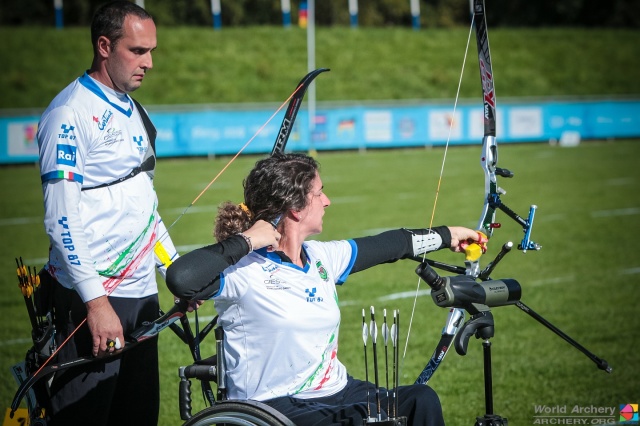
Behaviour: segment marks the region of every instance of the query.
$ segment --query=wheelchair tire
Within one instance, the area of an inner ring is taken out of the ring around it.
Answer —
[[[204,409],[196,414],[183,425],[186,426],[232,425],[242,426],[297,426],[279,412],[267,405],[257,401],[245,400],[225,400],[217,402],[212,406]]]

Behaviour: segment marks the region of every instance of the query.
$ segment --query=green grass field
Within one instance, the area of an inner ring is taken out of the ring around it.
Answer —
[[[531,204],[539,205],[532,238],[543,246],[541,252],[510,253],[492,274],[496,278],[516,278],[523,287],[522,301],[599,357],[606,359],[615,370],[609,375],[597,369],[592,361],[514,306],[493,308],[496,325],[493,352],[495,411],[514,425],[534,425],[537,405],[580,407],[615,407],[640,401],[640,361],[636,347],[640,334],[638,311],[640,262],[635,248],[640,210],[640,170],[637,166],[640,140],[606,142],[584,142],[577,148],[561,148],[544,144],[500,145],[500,165],[515,171],[515,179],[500,181],[507,192],[502,201],[523,216]],[[325,216],[323,239],[339,239],[373,234],[387,228],[428,226],[444,149],[414,149],[408,150],[320,153],[325,191],[333,202]],[[21,255],[28,265],[40,267],[46,258],[48,243],[42,225],[43,208],[37,166],[0,167],[1,196],[0,225],[3,243],[0,247],[0,304],[5,319],[0,330],[0,406],[9,407],[16,388],[8,367],[22,358],[29,345],[28,318],[17,284],[14,258]],[[401,343],[404,348],[418,281],[413,261],[384,265],[352,276],[339,292],[343,316],[340,340],[340,357],[354,376],[364,378],[361,332],[361,308],[399,309],[402,315]],[[481,342],[471,338],[468,355],[462,357],[451,351],[429,384],[440,394],[448,425],[469,425],[485,412]],[[479,146],[449,148],[434,223],[476,227],[483,196],[483,175],[479,165]],[[241,201],[241,181],[258,157],[242,155],[194,206],[170,229],[174,241],[182,252],[212,242],[211,230],[217,204],[226,200]],[[155,177],[162,216],[171,225],[229,159],[160,159]],[[402,360],[401,383],[412,383],[426,363],[437,342],[447,313],[424,295],[417,299],[406,356]],[[189,364],[190,352],[168,329],[161,333],[161,426],[180,424],[177,408],[178,366]],[[502,228],[495,231],[488,253],[483,257],[485,265],[506,241],[518,242],[523,235],[516,223],[501,215]],[[461,263],[462,257],[446,251],[431,256],[438,261]],[[168,307],[172,300],[160,281],[162,305]],[[214,316],[213,303],[204,304],[200,316]],[[213,354],[213,337],[203,345],[203,356]],[[194,382],[194,409],[203,408]]]
[[[158,48],[153,54],[154,66],[135,97],[144,105],[204,104],[250,102],[282,102],[307,70],[306,31],[296,28],[285,29],[278,27],[226,28],[220,31],[203,28],[158,27]],[[317,101],[343,101],[413,99],[454,99],[463,61],[469,28],[413,30],[409,28],[321,28],[316,33],[316,67],[330,68],[332,72],[317,78]],[[531,29],[525,28],[489,28],[491,55],[498,103],[509,97],[617,96],[640,94],[640,80],[636,76],[640,65],[639,30],[580,28]],[[0,76],[0,108],[45,108],[55,95],[90,66],[92,54],[88,28],[72,28],[0,27],[0,62],[3,66]],[[460,94],[461,98],[478,99],[481,95],[475,40],[472,39]]]

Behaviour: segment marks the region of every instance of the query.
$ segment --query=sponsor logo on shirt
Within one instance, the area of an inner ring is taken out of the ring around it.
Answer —
[[[316,289],[315,287],[311,289],[305,289],[305,293],[307,294],[306,300],[308,303],[323,302],[323,297],[319,296],[316,296]]]
[[[68,219],[66,216],[62,216],[58,221],[58,224],[62,227],[62,231],[60,234],[60,238],[64,248],[70,252],[75,251],[75,247],[73,241],[70,230],[69,231]],[[70,264],[75,265],[81,265],[78,255],[68,253],[67,256]]]
[[[104,112],[100,118],[95,116],[93,117],[93,121],[97,123],[98,127],[100,130],[104,130],[109,122],[112,116],[113,116],[113,112],[108,109],[104,111]]]
[[[268,280],[263,280],[267,290],[287,290],[291,288],[286,281],[271,276]]]
[[[73,134],[75,129],[76,128],[72,125],[62,124],[61,127],[62,131],[63,132],[58,134],[58,138],[61,139],[75,140],[76,136]]]
[[[71,145],[63,144],[57,144],[57,156],[56,163],[58,164],[71,166],[76,167],[76,147]]]
[[[316,263],[316,267],[317,267],[320,278],[325,281],[328,281],[328,274],[321,261],[319,259]]]
[[[133,136],[133,142],[137,145],[137,149],[138,149],[140,153],[144,153],[147,149],[147,147],[143,147],[142,144],[144,140],[143,136]]]
[[[278,269],[278,265],[274,263],[267,263],[262,266],[262,270],[266,272],[273,272],[277,270]]]
[[[120,142],[124,140],[121,136],[122,135],[122,131],[118,129],[113,128],[109,128],[104,135],[104,142],[106,146],[112,145],[118,142]]]

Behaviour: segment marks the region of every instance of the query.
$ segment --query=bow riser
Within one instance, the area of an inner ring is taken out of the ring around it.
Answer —
[[[485,175],[485,195],[483,207],[477,229],[481,231],[490,239],[493,233],[496,211],[495,207],[491,201],[490,194],[497,194],[503,191],[498,187],[496,175],[497,151],[496,139],[492,136],[485,136],[483,139],[483,145],[480,159],[481,165]]]

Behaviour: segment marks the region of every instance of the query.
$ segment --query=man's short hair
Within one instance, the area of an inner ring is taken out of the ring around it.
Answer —
[[[126,16],[133,15],[141,19],[154,19],[145,9],[130,1],[120,0],[108,3],[100,7],[94,14],[91,26],[91,40],[95,55],[97,52],[97,41],[99,37],[103,36],[109,39],[113,49],[117,43],[123,36],[123,27]]]

